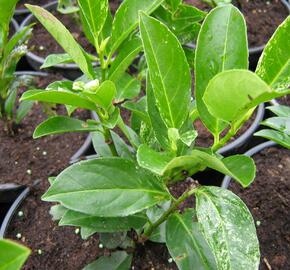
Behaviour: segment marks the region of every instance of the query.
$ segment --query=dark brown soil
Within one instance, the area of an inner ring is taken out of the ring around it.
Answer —
[[[30,4],[35,5],[42,6],[49,3],[54,2],[51,0],[20,0],[17,4],[16,8],[18,9],[22,9],[25,8],[24,4]]]
[[[260,153],[254,156],[257,167],[257,176],[253,184],[248,189],[242,189],[238,184],[234,183],[230,184],[230,189],[242,198],[249,208],[257,225],[258,239],[259,237],[261,252],[261,259],[260,270],[269,270],[267,263],[275,270],[290,269],[290,263],[289,259],[290,249],[290,165],[290,151],[288,150],[273,147],[264,150]]]
[[[287,95],[278,99],[278,102],[282,105],[290,106],[290,95]]]
[[[289,14],[285,6],[281,2],[280,0],[271,0],[267,1],[263,0],[257,0],[253,1],[245,0],[239,0],[237,5],[241,11],[244,15],[246,19],[248,30],[248,38],[250,47],[258,46],[266,44],[276,29],[283,21]],[[192,4],[197,7],[204,10],[209,10],[209,7],[204,4],[201,0],[185,0],[186,3]]]

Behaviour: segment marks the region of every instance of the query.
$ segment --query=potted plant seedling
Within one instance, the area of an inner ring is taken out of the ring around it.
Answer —
[[[33,102],[22,102],[16,110],[15,107],[16,99],[19,86],[22,80],[20,79],[16,80],[15,72],[17,64],[23,55],[27,52],[27,48],[25,44],[31,33],[31,26],[28,26],[17,32],[9,39],[9,29],[10,21],[13,15],[15,7],[17,1],[8,1],[2,0],[0,4],[3,9],[1,12],[0,21],[0,97],[0,115],[5,124],[7,130],[11,135],[13,132],[13,125],[14,123],[18,124],[28,112],[31,108]]]
[[[112,267],[122,264],[126,270],[130,268],[132,257],[127,248],[149,240],[165,243],[179,269],[258,269],[260,257],[258,240],[252,216],[243,202],[230,191],[217,187],[201,185],[190,177],[197,172],[210,168],[232,177],[244,187],[248,187],[255,178],[255,166],[252,158],[242,155],[224,157],[216,153],[240,128],[251,115],[257,105],[290,92],[288,88],[283,87],[284,77],[274,75],[288,73],[283,64],[264,72],[275,77],[275,86],[248,70],[248,51],[245,22],[242,14],[233,5],[226,5],[215,8],[206,16],[198,36],[195,57],[195,102],[191,100],[191,80],[190,69],[183,49],[179,41],[166,25],[148,15],[153,9],[144,9],[144,2],[124,1],[116,15],[111,34],[103,37],[102,32],[105,23],[97,15],[107,11],[107,1],[101,1],[92,10],[88,0],[81,0],[79,4],[95,42],[101,64],[100,68],[94,69],[86,54],[59,21],[41,7],[27,5],[31,11],[65,49],[69,57],[78,64],[84,75],[74,82],[55,82],[47,90],[35,89],[23,93],[22,100],[34,100],[64,104],[70,111],[77,107],[94,111],[99,119],[83,121],[69,117],[59,116],[52,117],[40,124],[33,133],[35,138],[53,134],[78,131],[85,132],[94,132],[94,143],[99,157],[77,163],[67,168],[54,179],[50,179],[51,185],[42,200],[59,203],[51,209],[55,219],[60,219],[60,225],[79,226],[83,239],[99,232],[103,244],[114,248],[118,247],[124,249],[94,262],[86,269],[101,269],[105,262]],[[125,125],[119,112],[118,100],[126,99],[124,88],[118,89],[118,81],[125,69],[120,67],[120,63],[129,63],[122,53],[130,55],[128,36],[135,28],[139,20],[140,39],[148,68],[146,83],[146,95],[135,102],[127,101],[121,105],[134,113],[134,121],[131,127]],[[199,117],[214,137],[214,143],[208,148],[196,147],[194,143],[198,135],[192,124]],[[186,179],[191,179],[191,183],[180,197],[175,198],[168,189],[173,183],[177,184]],[[269,46],[273,47],[272,55],[285,62],[284,55],[277,54],[284,42],[274,37]],[[192,195],[197,199],[195,205],[180,212],[179,206]],[[285,20],[276,32],[289,31],[289,20]],[[115,51],[123,41],[122,50],[111,63]],[[128,144],[113,130],[115,126],[120,129]],[[268,60],[264,58],[262,65],[269,66]],[[126,17],[125,21],[117,23],[121,17]],[[226,131],[225,135],[221,136],[222,131]]]

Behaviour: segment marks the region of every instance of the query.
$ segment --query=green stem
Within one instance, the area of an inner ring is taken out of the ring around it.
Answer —
[[[113,139],[111,135],[111,133],[109,129],[105,127],[103,127],[104,129],[104,133],[105,141],[108,145],[113,156],[118,156],[118,153],[115,146]]]
[[[136,145],[130,133],[129,133],[127,128],[121,116],[119,116],[118,124],[117,125],[126,137],[131,145],[132,145],[134,149],[137,149],[138,147],[138,145]]]
[[[141,237],[142,241],[145,241],[150,238],[151,235],[157,227],[167,220],[170,215],[174,212],[175,212],[179,205],[183,202],[189,197],[193,195],[196,191],[196,185],[195,187],[185,192],[175,201],[172,204],[168,210],[164,212],[162,216],[155,222],[149,225],[144,231],[142,236]]]

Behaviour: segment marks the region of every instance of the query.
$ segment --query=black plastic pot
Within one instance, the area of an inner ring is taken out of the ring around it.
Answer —
[[[90,134],[89,134],[86,139],[82,146],[72,155],[71,160],[79,159],[81,157],[91,148],[92,143],[92,139]],[[15,74],[19,76],[23,75],[27,75],[44,77],[49,76],[49,73],[32,71],[19,71]]]
[[[270,147],[278,145],[274,142],[272,141],[268,141],[254,147],[246,152],[245,153],[244,155],[252,157],[250,156],[252,156],[265,149]],[[232,178],[228,176],[225,176],[222,183],[222,188],[224,188],[228,189],[230,182]]]
[[[250,47],[249,50],[249,69],[253,71],[255,71],[258,61],[264,49],[266,44],[262,44],[264,45],[254,47]],[[289,1],[285,0],[281,0],[281,1],[284,5],[287,10],[290,15],[290,5]],[[185,46],[193,49],[195,49],[196,45],[192,43],[193,44],[188,44]]]
[[[15,185],[13,184],[6,184],[4,185],[0,185],[0,207],[1,211],[0,220],[0,239],[5,237],[6,232],[7,234],[8,227],[12,218],[20,205],[27,196],[30,190],[28,187]]]
[[[61,74],[65,77],[71,80],[74,80],[79,77],[83,74],[77,65],[73,63],[69,63],[65,64],[60,64],[53,66],[55,67],[48,68],[50,69]],[[41,66],[44,62],[45,58],[38,56],[34,53],[29,51],[26,55],[27,62],[29,63],[34,70],[39,70]],[[34,16],[31,14],[29,14],[20,25],[20,29],[36,21]],[[57,6],[57,2],[53,2],[49,4],[45,6],[45,8],[50,11],[55,10]],[[95,66],[99,65],[95,62]]]

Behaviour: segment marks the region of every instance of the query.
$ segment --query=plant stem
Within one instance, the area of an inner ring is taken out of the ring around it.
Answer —
[[[185,192],[175,201],[172,204],[168,210],[164,212],[162,216],[155,222],[149,225],[147,229],[145,229],[141,237],[141,241],[146,241],[151,235],[155,229],[165,221],[166,221],[171,214],[177,209],[179,205],[183,202],[189,197],[193,195],[196,191],[196,187],[197,187],[195,184],[194,188],[191,189]]]
[[[105,141],[108,145],[113,156],[118,156],[118,154],[113,140],[109,129],[105,127],[103,127],[104,129],[104,133]]]
[[[121,116],[120,115],[118,122],[118,124],[117,124],[120,129],[126,137],[130,143],[133,147],[135,149],[139,148],[138,147],[138,145],[136,145],[133,139],[132,138],[132,137],[128,131],[126,126]]]

